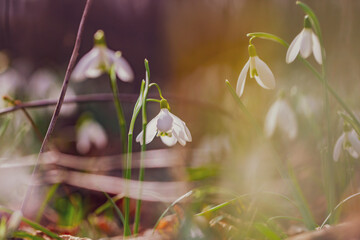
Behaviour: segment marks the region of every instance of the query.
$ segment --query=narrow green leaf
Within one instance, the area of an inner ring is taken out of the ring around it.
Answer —
[[[24,239],[39,240],[43,240],[43,238],[38,236],[35,236],[29,233],[22,231],[16,231],[18,232],[14,232],[13,237],[16,238]]]
[[[158,219],[154,227],[153,228],[153,232],[154,232],[160,222],[160,221],[168,212],[168,211],[178,203],[184,199],[189,197],[195,192],[192,190],[188,192],[181,196],[168,206],[166,209],[161,215]]]
[[[40,222],[41,218],[46,207],[49,202],[52,198],[56,192],[60,184],[58,182],[50,187],[44,200],[38,211],[36,218],[36,222]]]
[[[335,211],[341,206],[348,201],[356,197],[360,196],[360,192],[353,194],[348,197],[340,202],[329,214],[323,222],[320,227],[320,229],[322,229],[326,223]]]

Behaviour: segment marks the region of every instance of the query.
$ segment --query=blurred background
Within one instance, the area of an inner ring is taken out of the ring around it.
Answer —
[[[127,121],[130,122],[133,106],[145,74],[144,57],[150,61],[151,81],[161,85],[164,97],[168,99],[173,113],[185,121],[194,139],[184,149],[177,145],[170,150],[180,161],[182,168],[153,169],[146,173],[146,179],[162,181],[175,180],[193,183],[198,186],[216,185],[240,194],[261,191],[274,191],[288,196],[291,191],[280,177],[269,144],[260,139],[252,125],[238,107],[226,88],[224,81],[228,79],[234,88],[241,70],[248,59],[248,39],[245,35],[250,32],[266,32],[274,34],[290,43],[303,28],[304,12],[291,0],[156,0],[95,0],[89,12],[80,48],[79,59],[93,47],[93,35],[99,28],[105,31],[108,48],[121,51],[134,70],[135,78],[132,83],[119,82],[120,93],[134,94],[132,100],[123,102]],[[61,0],[0,0],[0,93],[24,101],[58,98],[65,72],[73,47],[85,1]],[[319,81],[298,60],[288,66],[285,62],[286,48],[276,43],[255,38],[254,43],[259,57],[268,64],[275,76],[276,90],[265,90],[248,77],[242,101],[262,128],[268,109],[276,100],[280,90],[284,90],[286,98],[296,115],[298,132],[296,139],[290,140],[277,131],[271,139],[271,144],[283,160],[281,164],[293,168],[317,222],[321,223],[326,215],[326,203],[321,164],[322,154],[326,145],[326,118],[323,107],[323,90]],[[357,65],[360,61],[359,32],[359,17],[360,2],[355,0],[319,0],[305,1],[315,12],[320,22],[326,53],[326,72],[329,83],[355,112],[360,111],[358,97],[360,69]],[[52,139],[60,153],[85,156],[104,156],[121,154],[117,121],[112,102],[69,104],[63,110]],[[9,130],[2,135],[2,156],[5,161],[37,153],[41,144],[20,111],[15,113],[1,116],[2,124],[9,124]],[[343,160],[335,163],[336,202],[359,189],[356,171],[360,165],[347,154]],[[82,152],[76,147],[77,135],[84,115],[100,124],[106,134],[107,143]],[[95,93],[111,93],[106,74],[97,79],[90,79],[80,83],[71,82],[67,96]],[[296,216],[296,210],[268,196],[257,200],[256,206],[269,216],[291,212]],[[342,122],[336,112],[341,109],[330,96],[330,153],[342,130]],[[46,131],[54,107],[29,110],[43,135]],[[151,150],[164,149],[165,145],[157,138],[147,147]],[[152,119],[159,111],[157,104],[150,103],[148,117]],[[196,212],[213,200],[203,200],[195,206]],[[286,231],[293,225],[304,227],[296,222],[281,223]],[[105,171],[101,174],[119,176],[119,172]],[[311,55],[309,61],[320,71],[319,66]],[[155,222],[156,217],[149,217],[148,227]],[[141,126],[139,120],[134,134],[140,133]],[[134,150],[139,151],[140,145],[134,143]],[[154,214],[158,217],[162,204]],[[1,103],[2,108],[8,107],[7,103]],[[158,96],[155,90],[150,95]]]

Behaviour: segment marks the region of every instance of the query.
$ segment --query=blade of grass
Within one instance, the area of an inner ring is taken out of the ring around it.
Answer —
[[[22,221],[30,226],[35,229],[40,231],[44,233],[50,237],[51,237],[57,240],[63,240],[59,236],[46,228],[37,223],[30,220],[24,217],[21,217]],[[6,212],[7,213],[12,214],[13,211],[10,210],[4,207],[0,206],[0,211]]]
[[[44,238],[37,236],[35,236],[29,233],[22,231],[16,231],[18,232],[14,232],[13,235],[14,238],[25,239],[40,240],[44,240]]]
[[[320,226],[319,228],[322,229],[333,214],[335,211],[345,203],[350,200],[356,197],[360,196],[360,192],[356,193],[352,195],[351,195],[343,200],[338,204],[336,206],[329,214]]]

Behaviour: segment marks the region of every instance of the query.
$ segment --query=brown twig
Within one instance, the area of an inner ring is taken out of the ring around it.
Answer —
[[[220,106],[210,103],[203,101],[193,99],[189,99],[181,97],[174,95],[167,95],[167,99],[176,104],[188,104],[191,106],[202,107],[207,109],[216,111],[223,115],[229,117],[233,117],[232,113],[231,113]],[[72,97],[68,97],[64,99],[63,104],[79,103],[100,102],[113,102],[113,95],[110,93],[98,93],[96,94],[90,94],[80,95]],[[54,105],[58,102],[54,99],[45,99],[43,100],[36,100],[28,102],[23,102],[16,106],[5,108],[0,111],[0,116],[5,114],[19,110],[22,108],[35,108],[46,107]],[[139,96],[136,94],[123,94],[119,94],[119,99],[123,102],[135,102]],[[154,96],[149,94],[150,98]]]
[[[72,71],[75,65],[79,50],[85,21],[88,15],[88,14],[92,0],[87,0],[82,16],[79,26],[75,43],[73,51],[66,71],[62,87],[60,96],[51,119],[48,129],[45,136],[40,149],[37,161],[38,162],[42,154],[45,150],[50,137],[53,131],[61,109],[63,103],[67,88]],[[27,191],[21,206],[21,210],[24,211],[26,203],[31,195],[32,190],[32,186],[30,185]],[[31,180],[33,178],[38,166],[37,162],[33,170]]]

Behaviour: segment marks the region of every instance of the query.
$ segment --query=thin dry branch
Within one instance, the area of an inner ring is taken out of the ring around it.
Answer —
[[[93,0],[87,0],[84,9],[79,26],[75,43],[73,51],[67,68],[62,87],[60,95],[49,125],[48,129],[45,136],[40,149],[39,154],[37,161],[38,162],[42,154],[45,150],[50,137],[53,131],[61,109],[66,93],[67,88],[72,71],[75,65],[79,50],[83,32],[85,20],[87,19],[88,14],[92,1]],[[27,191],[21,206],[21,209],[23,212],[27,202],[31,195],[32,191],[32,187],[30,186]],[[33,178],[39,164],[36,164],[33,170],[32,177]]]

